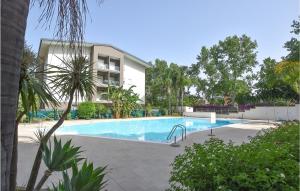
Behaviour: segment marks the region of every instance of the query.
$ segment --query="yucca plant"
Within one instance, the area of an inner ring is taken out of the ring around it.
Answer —
[[[27,191],[31,191],[34,188],[42,159],[43,153],[44,144],[47,143],[52,134],[62,125],[67,116],[71,109],[75,94],[77,94],[82,97],[82,99],[91,97],[93,95],[95,86],[92,69],[92,64],[87,58],[80,56],[75,56],[69,59],[60,59],[62,64],[58,65],[49,65],[47,72],[47,76],[48,82],[51,87],[51,89],[61,96],[61,100],[68,100],[67,107],[60,117],[58,121],[53,125],[41,140],[33,165],[26,189]]]
[[[75,164],[76,164],[82,159],[79,154],[83,151],[80,151],[80,147],[76,147],[72,145],[71,144],[71,140],[68,141],[64,144],[63,145],[61,139],[58,140],[54,135],[54,139],[53,146],[50,140],[48,144],[44,144],[43,155],[43,160],[47,168],[47,169],[44,173],[43,177],[40,180],[35,189],[36,190],[40,190],[45,182],[54,171],[62,171],[66,170],[70,168]]]
[[[53,189],[50,190],[55,191],[98,191],[104,188],[107,181],[104,180],[105,172],[106,167],[99,167],[94,169],[93,163],[89,163],[85,161],[82,166],[80,170],[78,170],[76,163],[73,163],[72,170],[72,175],[71,179],[69,175],[65,170],[63,173],[63,181],[59,182],[58,186],[53,185]]]

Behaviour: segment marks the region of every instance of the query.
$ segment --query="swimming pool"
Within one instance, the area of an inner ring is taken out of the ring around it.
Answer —
[[[56,134],[81,135],[91,136],[112,138],[142,141],[158,142],[163,143],[168,143],[167,137],[174,125],[179,124],[185,125],[186,127],[187,134],[193,132],[204,130],[212,128],[216,128],[221,126],[231,124],[236,122],[229,120],[217,120],[216,123],[210,123],[209,119],[190,118],[178,117],[177,118],[141,119],[119,120],[113,120],[86,124],[70,125],[59,128],[56,132]],[[181,129],[178,127],[173,136],[172,141],[174,136],[181,137]]]

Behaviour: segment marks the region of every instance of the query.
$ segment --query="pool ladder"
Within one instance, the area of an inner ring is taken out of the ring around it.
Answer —
[[[181,132],[182,142],[185,138],[186,140],[186,126],[185,126],[181,124],[176,124],[178,125],[174,125],[167,138],[167,140],[170,140],[175,132],[177,128],[181,128],[182,131]],[[174,142],[170,145],[173,146],[179,146],[176,141],[177,141],[176,138],[176,136],[174,136]]]

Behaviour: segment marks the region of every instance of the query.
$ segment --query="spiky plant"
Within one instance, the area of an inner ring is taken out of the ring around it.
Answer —
[[[67,107],[56,123],[49,130],[41,140],[33,165],[29,180],[28,179],[27,190],[32,190],[36,182],[37,177],[42,159],[44,144],[47,143],[52,134],[62,125],[67,116],[71,109],[74,98],[76,91],[83,99],[91,97],[93,95],[95,86],[92,69],[92,64],[87,58],[80,56],[75,56],[70,59],[60,59],[62,64],[58,65],[49,65],[47,72],[47,78],[52,90],[56,92],[63,99],[67,99],[68,101]]]
[[[99,167],[94,169],[93,163],[87,163],[87,161],[85,161],[82,166],[80,170],[78,170],[78,168],[76,164],[75,163],[72,167],[72,176],[70,177],[67,172],[63,172],[63,181],[59,182],[58,186],[53,186],[53,187],[52,191],[98,191],[104,188],[107,181],[104,180],[105,172],[106,167]]]
[[[68,141],[64,144],[63,145],[61,139],[57,140],[56,136],[54,136],[54,139],[53,146],[50,140],[48,144],[44,144],[43,156],[43,160],[47,168],[46,172],[45,170],[43,177],[40,180],[35,189],[36,190],[40,190],[45,182],[54,171],[63,171],[68,169],[72,167],[72,165],[76,164],[82,159],[79,154],[83,151],[80,151],[80,147],[76,147],[72,145],[71,144],[71,140]]]

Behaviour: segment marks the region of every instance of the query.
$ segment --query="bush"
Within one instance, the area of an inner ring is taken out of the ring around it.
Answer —
[[[186,148],[185,153],[176,157],[172,167],[170,182],[170,190],[230,190],[235,191],[242,190],[246,191],[255,190],[299,190],[299,123],[287,123],[275,129],[271,129],[260,132],[256,137],[252,138],[248,144],[243,144],[239,146],[235,146],[231,143],[225,145],[222,140],[212,139],[202,144],[195,144],[191,147]]]
[[[95,113],[96,109],[94,103],[90,102],[83,102],[79,104],[78,109],[78,117],[81,119],[89,119],[93,117]]]
[[[164,115],[168,115],[168,109],[164,108],[160,108],[159,111],[161,114],[161,115],[166,116]]]
[[[103,104],[99,103],[95,103],[95,113],[98,119],[99,118],[101,117],[99,116],[106,114],[107,110],[108,111],[107,107]]]
[[[152,108],[151,104],[148,103],[145,108],[146,115],[148,116],[152,116]]]

